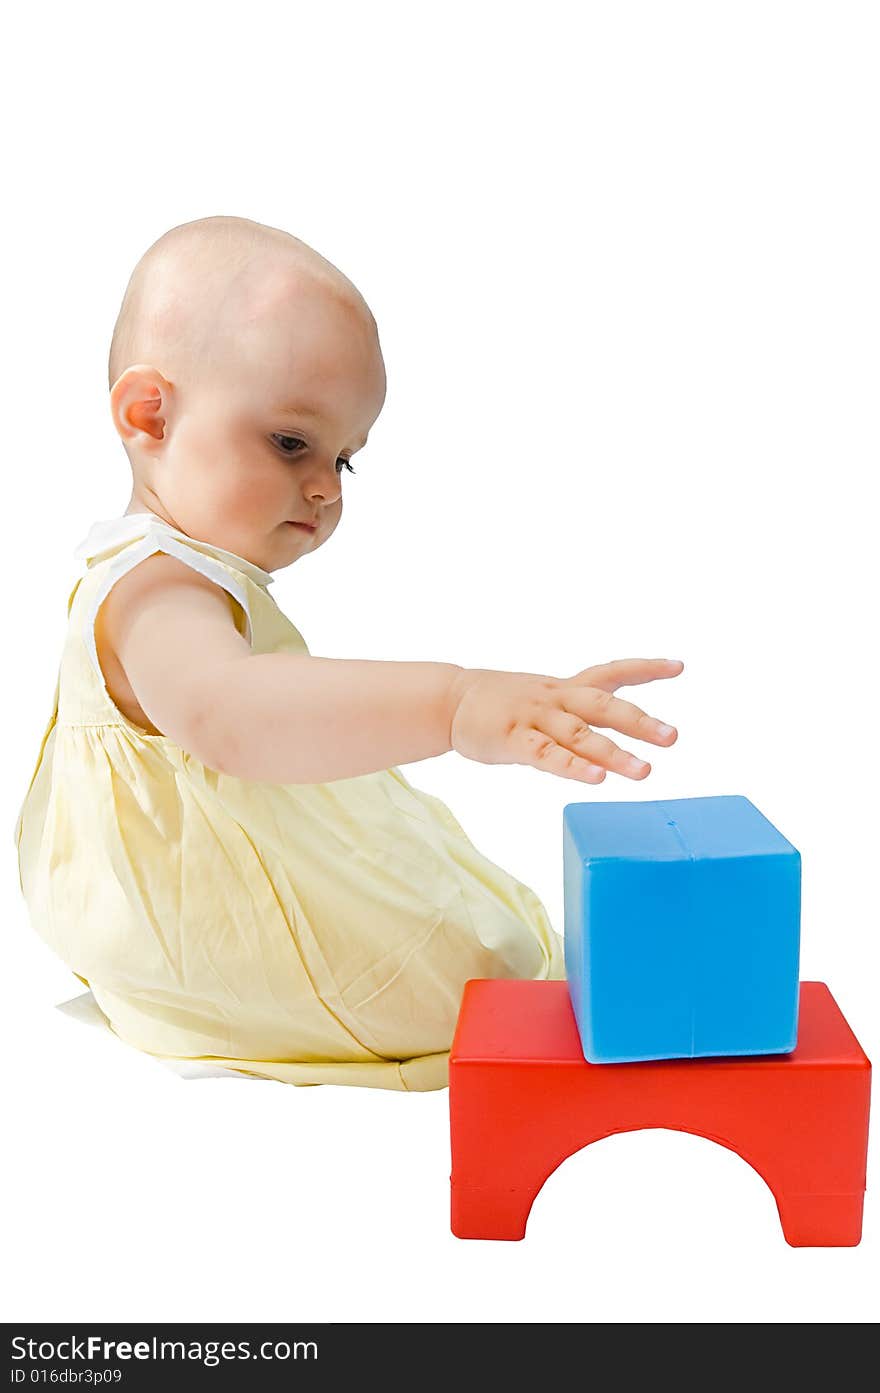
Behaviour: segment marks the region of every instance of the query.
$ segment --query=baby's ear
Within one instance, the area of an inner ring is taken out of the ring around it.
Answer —
[[[149,450],[163,440],[170,410],[173,387],[158,370],[149,365],[138,364],[128,367],[117,379],[110,391],[111,410],[116,428],[125,443]]]

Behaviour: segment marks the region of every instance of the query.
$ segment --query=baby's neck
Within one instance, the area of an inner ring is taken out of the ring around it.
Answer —
[[[123,516],[135,514],[148,513],[160,518],[170,526],[177,528],[177,524],[162,507],[158,500],[147,500],[133,492]]]

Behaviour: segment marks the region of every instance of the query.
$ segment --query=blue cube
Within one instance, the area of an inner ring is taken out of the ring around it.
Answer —
[[[591,1063],[791,1052],[797,1042],[801,867],[799,851],[743,796],[716,796],[659,801],[574,803],[563,808],[564,946],[569,990],[585,1057]]]

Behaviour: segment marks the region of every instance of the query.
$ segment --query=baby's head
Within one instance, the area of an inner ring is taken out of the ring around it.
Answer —
[[[151,510],[187,534],[232,552],[269,571],[282,568],[321,545],[334,530],[342,513],[342,475],[351,456],[361,448],[384,403],[386,382],[376,323],[360,293],[337,268],[291,234],[242,218],[217,216],[173,227],[148,249],[132,273],[116,323],[108,361],[112,415],[132,467],[133,489],[127,512]],[[294,524],[318,521],[314,533]]]

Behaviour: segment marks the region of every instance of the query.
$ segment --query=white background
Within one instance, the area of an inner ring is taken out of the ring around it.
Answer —
[[[448,1095],[286,1085],[238,1078],[189,1080],[54,1008],[83,989],[32,933],[19,890],[11,833],[50,706],[79,541],[94,520],[121,514],[129,498],[128,464],[109,417],[105,362],[114,318],[134,262],[167,227],[214,212],[244,215],[296,233],[343,269],[366,295],[379,323],[390,383],[385,409],[347,485],[345,518],[326,547],[277,578],[273,593],[318,655],[447,661],[569,675],[591,663],[627,656],[682,657],[683,676],[621,693],[681,730],[669,752],[628,742],[655,765],[644,785],[611,775],[599,791],[523,767],[489,768],[452,755],[404,768],[411,781],[447,800],[478,848],[536,890],[562,928],[561,821],[565,802],[743,793],[802,851],[802,978],[826,980],[868,1053],[878,1058],[876,480],[878,457],[878,19],[875,5],[849,3],[371,4],[188,4],[17,7],[6,27],[4,288],[6,681],[4,685],[2,912],[7,1320],[868,1321],[879,1316],[880,1178],[872,1145],[863,1242],[856,1250],[789,1249],[769,1189],[738,1156],[696,1136],[658,1130],[608,1138],[568,1160],[538,1195],[523,1243],[461,1242],[448,1229]]]

